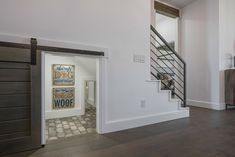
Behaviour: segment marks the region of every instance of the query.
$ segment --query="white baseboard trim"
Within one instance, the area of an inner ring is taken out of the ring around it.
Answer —
[[[80,109],[73,109],[75,108],[71,109],[57,110],[50,111],[46,111],[45,114],[45,119],[61,118],[65,117],[76,116],[83,115],[84,113],[85,112]]]
[[[204,108],[215,110],[225,110],[225,104],[223,103],[219,103],[211,102],[201,101],[193,100],[189,99],[188,101],[187,99],[187,104],[190,106],[192,106]]]
[[[184,109],[186,110],[181,110],[177,111],[151,115],[138,117],[126,119],[119,120],[106,122],[105,127],[104,125],[103,129],[102,133],[107,133],[112,132],[129,129],[153,124],[177,119],[189,117],[189,109]]]

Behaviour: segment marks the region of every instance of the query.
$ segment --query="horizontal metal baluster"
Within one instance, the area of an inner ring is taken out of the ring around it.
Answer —
[[[168,68],[172,71],[174,75],[176,75],[178,79],[179,77],[180,81],[184,82],[181,78],[181,77],[176,74],[164,61],[162,61],[160,62],[164,63],[165,66],[166,64],[167,68]],[[155,62],[156,62],[152,57],[150,58]]]
[[[159,66],[159,68],[163,69],[165,73],[168,73],[164,68],[159,65],[156,61],[152,59],[152,56],[151,58],[154,62],[155,63]],[[181,84],[180,82],[179,84],[179,82],[175,80],[176,79],[171,76],[171,78],[177,82],[182,88],[184,88]],[[152,66],[152,65],[151,64],[151,66]],[[183,83],[183,82],[182,81],[182,83]]]
[[[184,102],[184,99],[180,97],[177,93],[173,92],[178,98]],[[151,75],[155,77],[156,79],[160,80],[160,78],[153,73],[151,71]],[[161,81],[161,83],[165,86],[170,90],[172,91],[172,89],[165,84],[165,83]],[[157,70],[157,72],[158,72],[158,71]]]
[[[157,35],[160,40],[167,46],[170,51],[171,49],[171,53],[172,51],[180,61],[185,65],[185,61],[176,53],[174,49],[172,49],[164,38],[157,32],[155,28],[151,25],[150,28],[155,35]]]
[[[183,77],[183,73],[178,69],[177,68],[174,64],[171,63],[171,66],[172,64]],[[156,46],[151,42],[151,43],[157,51],[161,53],[162,55],[163,53],[162,52],[158,50]],[[154,52],[151,48],[152,53],[154,53],[158,58],[159,56]],[[167,61],[169,59],[164,56],[164,57]],[[175,59],[173,60],[176,61]],[[178,63],[177,65],[179,65]],[[176,62],[176,63],[177,63],[178,62]],[[183,68],[182,67],[182,69],[183,69]]]
[[[163,46],[151,35],[152,38],[158,43],[161,48]],[[183,69],[183,65],[182,67],[180,63],[176,61],[179,66]],[[170,53],[164,48],[162,48],[165,50],[165,53],[166,51],[168,55]],[[175,60],[174,56],[173,58],[172,56],[173,55],[169,55],[171,58]],[[158,51],[160,52],[160,50],[158,50],[158,48],[154,45],[156,44],[153,44]],[[162,55],[164,55],[163,53]],[[151,41],[151,43],[152,43],[152,42]],[[172,54],[173,54],[173,53],[172,52]],[[174,53],[174,55],[175,55],[175,54]]]
[[[175,87],[180,93],[184,95],[183,91],[182,93],[181,90],[176,87]],[[181,86],[182,85],[178,83],[175,79],[173,78],[171,78],[175,81],[176,81],[176,84],[177,82],[179,86],[180,85],[181,87],[181,88],[185,89]],[[155,70],[160,73],[162,73],[158,71],[155,67],[151,65],[152,69],[153,67],[154,69]],[[163,76],[164,76],[164,75],[163,74]]]

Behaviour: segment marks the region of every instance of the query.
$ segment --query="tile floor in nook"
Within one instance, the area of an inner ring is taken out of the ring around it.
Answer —
[[[91,106],[90,105],[87,109],[86,107],[85,115],[79,116],[68,117],[62,118],[50,119],[46,120],[46,132],[45,130],[46,135],[46,139],[47,143],[48,141],[60,139],[73,136],[85,134],[92,133],[96,132],[96,108]]]

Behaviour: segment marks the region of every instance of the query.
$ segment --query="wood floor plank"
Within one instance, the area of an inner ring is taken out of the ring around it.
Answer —
[[[23,120],[7,121],[0,122],[0,135],[4,136],[2,135],[6,134],[10,134],[18,132],[29,132],[30,130],[30,120],[28,119],[23,119]]]
[[[30,82],[0,82],[0,88],[1,86],[0,95],[6,95],[13,94],[11,95],[24,94],[29,94],[30,92],[31,85]]]
[[[31,60],[30,51],[29,49],[14,48],[6,47],[0,47],[0,61],[20,62],[26,62],[30,63]]]
[[[29,107],[30,105],[30,94],[15,94],[13,95],[0,95],[0,108],[18,107]]]
[[[29,132],[18,132],[9,134],[0,135],[0,142],[8,141],[10,139],[15,139],[27,136],[31,135],[30,134]]]
[[[29,82],[30,80],[30,70],[28,69],[0,69],[0,82],[23,82],[21,81],[25,82]]]
[[[12,63],[4,62],[0,62],[0,69],[30,69],[30,64],[26,63]]]
[[[30,108],[28,107],[16,107],[12,108],[12,107],[10,108],[0,108],[0,122],[6,121],[17,120],[26,119],[30,119]],[[6,115],[7,112],[7,117]]]

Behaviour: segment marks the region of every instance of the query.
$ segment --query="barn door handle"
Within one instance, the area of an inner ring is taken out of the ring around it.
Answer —
[[[37,39],[35,38],[31,38],[31,65],[36,65],[37,53],[36,55],[37,49]]]

